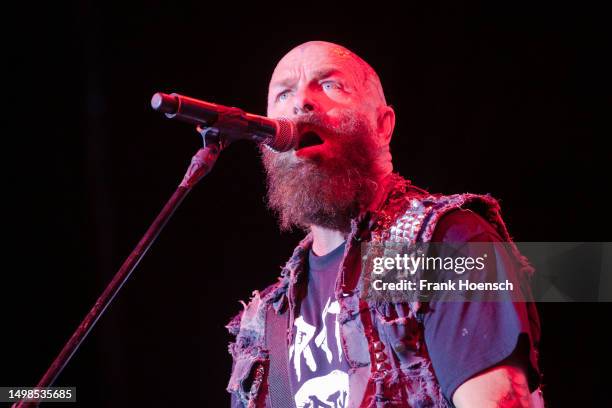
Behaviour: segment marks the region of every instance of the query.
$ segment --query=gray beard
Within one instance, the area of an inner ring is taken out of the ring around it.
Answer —
[[[299,159],[293,155],[293,151],[282,153],[275,153],[263,147],[262,158],[267,176],[268,206],[278,215],[281,231],[290,231],[295,227],[306,229],[314,225],[344,232],[350,231],[350,221],[366,208],[373,198],[378,187],[377,179],[375,175],[376,151],[373,140],[374,135],[366,118],[346,112],[342,115],[340,123],[332,128],[325,126],[320,114],[309,114],[301,118],[297,124],[299,129],[305,125],[318,127],[328,137],[343,141],[341,154],[336,153],[334,159],[324,161]]]

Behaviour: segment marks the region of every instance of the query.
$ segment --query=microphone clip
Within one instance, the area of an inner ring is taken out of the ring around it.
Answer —
[[[220,130],[214,127],[203,127],[199,125],[196,127],[196,131],[201,135],[204,147],[210,147],[211,145],[215,145],[221,150],[226,147],[227,143],[224,143],[224,141],[221,137]]]

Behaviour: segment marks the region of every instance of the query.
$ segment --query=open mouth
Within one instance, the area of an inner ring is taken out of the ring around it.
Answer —
[[[296,151],[304,148],[323,144],[324,143],[320,136],[316,132],[312,131],[307,131],[300,136],[300,139]]]

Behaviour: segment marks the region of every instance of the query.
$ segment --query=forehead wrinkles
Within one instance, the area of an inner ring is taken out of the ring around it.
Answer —
[[[282,59],[274,70],[272,77],[272,82],[289,78],[298,79],[301,74],[309,75],[313,75],[330,69],[334,69],[348,76],[355,77],[357,81],[361,82],[360,67],[356,65],[352,59],[348,58],[342,58],[334,54],[325,54],[301,53],[298,55],[290,55]]]
[[[273,73],[270,84],[271,86],[274,81],[286,79],[286,76],[294,76],[297,80],[303,67],[307,69],[314,65],[314,71],[319,65],[334,66],[341,71],[352,76],[357,85],[361,87],[364,92],[370,94],[376,98],[380,104],[386,105],[385,97],[379,77],[371,66],[356,54],[346,48],[333,43],[319,42],[310,42],[301,45],[293,49],[282,58],[277,65]]]

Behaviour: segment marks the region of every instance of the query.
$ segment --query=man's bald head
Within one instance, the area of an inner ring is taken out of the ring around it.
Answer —
[[[360,89],[362,98],[369,103],[371,108],[378,109],[382,106],[386,106],[386,101],[384,93],[379,77],[373,68],[359,56],[343,46],[329,42],[321,41],[310,41],[299,45],[288,52],[279,62],[274,70],[270,84],[268,99],[268,106],[270,111],[270,104],[274,101],[275,85],[287,77],[288,72],[295,76],[299,74],[296,70],[298,66],[307,67],[309,63],[339,65],[346,73],[350,73],[352,78],[355,82],[353,86]]]
[[[336,56],[339,59],[349,59],[359,67],[359,71],[361,72],[363,84],[378,98],[378,102],[383,105],[386,105],[386,101],[380,79],[376,72],[367,62],[347,48],[334,43],[323,41],[310,41],[299,45],[286,54],[286,57],[295,52],[303,55],[308,48],[317,48],[325,50],[330,55]]]

